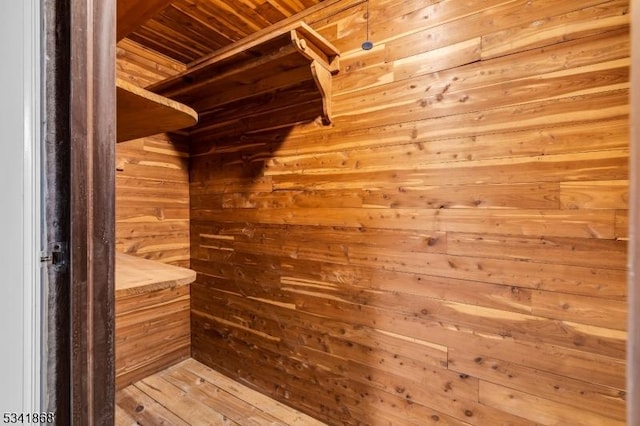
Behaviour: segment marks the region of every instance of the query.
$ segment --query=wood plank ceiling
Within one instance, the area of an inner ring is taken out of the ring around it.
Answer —
[[[180,62],[188,64],[221,48],[317,4],[323,0],[177,0],[165,8],[128,36],[130,40]]]

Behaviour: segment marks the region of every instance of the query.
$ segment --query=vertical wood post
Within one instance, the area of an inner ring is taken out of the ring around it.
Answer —
[[[71,97],[70,101],[71,131],[71,344],[71,387],[72,425],[113,425],[114,407],[114,276],[115,198],[115,0],[71,0]]]
[[[43,139],[43,208],[44,222],[43,248],[48,248],[55,244],[60,244],[68,249],[70,242],[70,118],[69,114],[70,102],[70,21],[69,0],[45,0],[43,4],[44,32],[44,100],[46,123]],[[43,318],[46,318],[46,327],[43,331],[46,349],[44,367],[46,378],[44,378],[46,393],[44,400],[44,410],[56,413],[56,424],[63,425],[70,424],[70,412],[71,406],[69,385],[71,381],[70,364],[70,279],[68,262],[63,262],[57,266],[45,264],[44,277],[46,285]]]

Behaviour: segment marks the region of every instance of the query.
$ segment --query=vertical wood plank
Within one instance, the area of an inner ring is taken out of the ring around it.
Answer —
[[[44,101],[47,120],[46,132],[44,136],[43,169],[47,171],[43,179],[46,183],[43,187],[44,229],[43,248],[53,243],[61,243],[69,248],[70,238],[70,189],[69,181],[70,159],[70,113],[69,45],[71,33],[70,11],[66,0],[43,2],[45,42],[43,47],[48,60],[44,61],[45,86],[44,90],[47,95]],[[44,363],[46,370],[50,372],[46,380],[46,411],[56,412],[57,424],[71,424],[71,400],[69,384],[71,382],[70,355],[70,273],[68,264],[55,267],[46,267],[44,273],[48,282],[47,297],[42,318],[46,318],[46,344],[48,349]]]
[[[71,98],[70,102],[71,122],[71,284],[71,354],[72,423],[87,425],[113,424],[114,412],[114,242],[115,134],[115,1],[87,1],[72,0],[71,5]]]

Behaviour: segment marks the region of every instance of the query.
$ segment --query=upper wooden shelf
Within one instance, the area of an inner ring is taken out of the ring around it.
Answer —
[[[180,103],[131,84],[123,80],[117,79],[116,83],[117,89],[117,142],[121,142],[192,126],[197,123],[198,115],[194,110]]]
[[[188,284],[194,281],[196,277],[196,272],[192,270],[185,268],[167,264],[157,261],[149,260],[121,253],[116,253],[115,270],[115,279],[116,295],[123,296],[164,289]]]
[[[257,130],[287,126],[320,118],[328,125],[331,118],[331,76],[339,70],[339,51],[329,42],[303,22],[299,22],[246,39],[222,49],[180,74],[150,86],[149,90],[187,104],[199,113],[200,123],[190,131],[191,135],[214,134],[218,136],[231,133],[245,133]]]

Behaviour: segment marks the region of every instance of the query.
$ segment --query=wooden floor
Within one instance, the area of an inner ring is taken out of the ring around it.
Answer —
[[[133,384],[117,392],[116,397],[116,425],[146,425],[150,426],[167,425],[175,426],[188,425],[320,425],[324,424],[312,418],[232,380],[221,374],[192,359],[188,359],[178,364]]]

